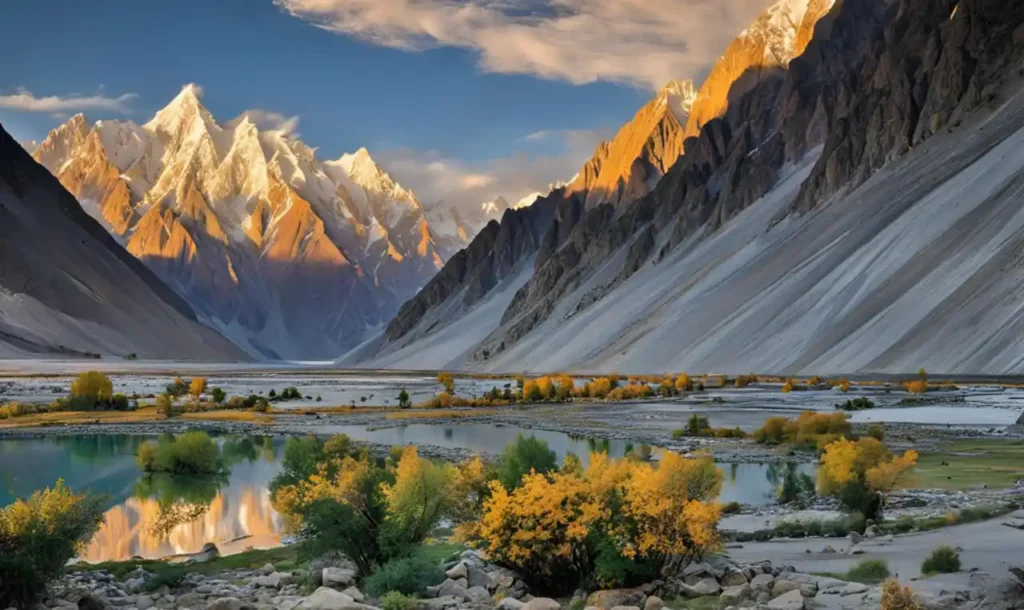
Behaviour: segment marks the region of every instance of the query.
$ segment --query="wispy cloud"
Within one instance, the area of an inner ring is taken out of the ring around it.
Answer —
[[[131,113],[130,103],[137,98],[137,94],[128,93],[115,97],[110,97],[100,94],[85,96],[78,95],[60,96],[54,95],[50,96],[38,97],[26,89],[20,87],[12,94],[6,94],[0,93],[0,108],[29,112],[48,113],[56,115],[65,115],[69,112],[92,110],[103,110],[123,114]]]
[[[654,90],[673,79],[697,77],[710,66],[733,37],[756,17],[770,0],[275,0],[276,4],[289,13],[330,31],[363,39],[382,46],[412,51],[441,47],[459,47],[477,52],[481,68],[487,72],[525,74],[579,84],[601,81],[622,82]]]
[[[300,120],[298,116],[287,116],[278,112],[258,109],[248,109],[227,125],[231,125],[246,117],[261,130],[266,131],[276,131],[288,136],[293,136],[297,137],[300,135],[297,130]]]
[[[544,138],[527,136],[520,141],[535,143],[542,139],[555,141],[559,150],[551,154],[537,154],[524,150],[510,156],[478,162],[469,162],[444,156],[441,152],[410,149],[397,149],[374,152],[374,156],[388,172],[405,186],[413,189],[423,203],[434,203],[440,201],[462,207],[473,207],[501,196],[512,202],[536,191],[546,192],[550,184],[571,179],[589,157],[595,146],[606,133],[602,130],[566,130],[546,132]]]

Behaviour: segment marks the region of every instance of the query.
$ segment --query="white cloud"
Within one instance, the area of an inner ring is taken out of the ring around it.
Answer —
[[[138,96],[132,92],[115,97],[109,97],[99,94],[88,96],[71,95],[66,97],[56,96],[37,97],[25,88],[19,88],[12,94],[0,94],[0,108],[30,112],[37,112],[50,113],[56,115],[65,115],[69,112],[89,110],[102,110],[114,112],[121,114],[127,114],[131,112],[130,103]]]
[[[538,190],[547,193],[549,185],[572,178],[589,157],[599,140],[607,134],[603,131],[568,130],[564,132],[552,131],[545,138],[562,138],[561,151],[557,154],[537,155],[523,151],[508,157],[491,159],[477,163],[464,161],[446,157],[439,152],[408,149],[398,149],[375,152],[374,156],[393,177],[405,186],[414,190],[421,201],[430,205],[440,201],[462,207],[473,207],[501,196],[512,202]]]
[[[227,124],[231,125],[246,117],[262,131],[276,131],[288,136],[293,136],[297,137],[300,135],[297,130],[299,123],[299,117],[295,116],[289,117],[283,114],[277,112],[258,109],[247,109],[238,117]]]
[[[601,81],[623,82],[655,90],[674,79],[699,77],[709,67],[738,32],[756,17],[770,0],[274,0],[285,11],[330,31],[359,38],[383,46],[412,51],[441,47],[459,47],[477,52],[481,68],[487,72],[525,74],[580,84]]]

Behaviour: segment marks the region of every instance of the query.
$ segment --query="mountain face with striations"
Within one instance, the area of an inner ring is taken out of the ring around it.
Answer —
[[[1024,213],[1020,206],[1024,185],[1024,3],[995,0],[784,0],[768,10],[729,47],[689,106],[682,153],[646,191],[577,188],[555,190],[524,213],[508,212],[453,258],[415,298],[405,303],[379,339],[347,354],[343,362],[366,365],[504,371],[691,371],[817,374],[927,370],[954,373],[1024,373],[1024,299],[1019,288],[1024,271]],[[612,146],[606,146],[581,173],[584,184],[598,185]],[[618,162],[612,184],[634,184]]]
[[[190,306],[126,251],[90,216],[47,170],[35,162],[24,149],[0,127],[0,358],[101,355],[121,356],[132,354],[144,358],[232,361],[246,358],[245,354],[224,337],[200,323]]]
[[[486,219],[444,224],[440,208],[428,209],[379,167],[364,148],[333,161],[321,161],[310,147],[284,131],[259,129],[247,114],[220,125],[202,104],[196,87],[188,86],[145,125],[116,121],[90,123],[80,114],[52,131],[33,154],[127,250],[156,272],[213,325],[257,357],[292,359],[331,359],[361,340],[364,332],[387,322],[400,304],[426,283],[454,252],[466,245]]]

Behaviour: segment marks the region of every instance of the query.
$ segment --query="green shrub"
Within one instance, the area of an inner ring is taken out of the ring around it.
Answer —
[[[961,562],[958,553],[951,547],[947,545],[942,545],[933,550],[931,554],[923,563],[921,569],[922,573],[926,574],[943,573],[954,573],[959,571],[961,567]]]
[[[814,479],[807,474],[800,472],[794,467],[786,470],[783,484],[779,490],[779,500],[783,503],[791,503],[815,496],[815,484]]]
[[[690,416],[687,422],[686,431],[689,436],[702,436],[705,430],[710,428],[707,416],[705,416],[695,413]]]
[[[406,409],[411,407],[411,402],[410,397],[407,391],[403,388],[400,392],[397,398],[400,408]]]
[[[885,430],[883,425],[876,423],[869,425],[866,432],[867,436],[874,438],[880,441],[884,441],[885,435]]]
[[[738,513],[741,509],[741,504],[736,501],[732,501],[725,504],[721,507],[721,511],[723,515],[726,515]]]
[[[379,607],[383,610],[417,610],[419,603],[415,597],[404,595],[397,591],[391,591],[380,597]]]
[[[515,440],[506,447],[497,464],[497,479],[508,491],[518,487],[523,476],[533,470],[539,473],[547,473],[557,469],[556,453],[549,449],[547,442],[536,438],[532,436],[528,437],[518,434]]]
[[[219,387],[214,387],[211,391],[211,395],[215,403],[220,404],[224,402],[226,398],[226,394],[224,390]]]
[[[864,560],[857,563],[848,571],[846,580],[867,584],[878,584],[882,582],[890,576],[890,571],[887,562],[883,560]]]
[[[839,409],[847,411],[855,411],[873,409],[876,405],[868,399],[860,396],[859,398],[851,399],[839,404],[835,405],[836,409]]]
[[[136,462],[144,472],[165,472],[173,474],[210,474],[219,472],[223,469],[218,445],[207,433],[200,431],[191,431],[176,437],[162,437],[156,442],[148,441],[137,447]]]
[[[165,417],[170,418],[175,414],[174,409],[173,401],[170,395],[165,393],[166,394],[161,394],[156,397],[156,408],[157,412]]]
[[[394,559],[383,564],[364,581],[364,588],[369,595],[378,597],[388,592],[396,592],[406,595],[413,595],[421,593],[429,586],[436,585],[445,579],[444,572],[438,564],[421,557],[415,555],[408,557]]]
[[[46,591],[46,583],[59,577],[66,563],[75,557],[97,530],[103,518],[103,498],[75,494],[59,479],[53,488],[33,493],[28,500],[20,500],[0,509],[0,607],[33,607]]]

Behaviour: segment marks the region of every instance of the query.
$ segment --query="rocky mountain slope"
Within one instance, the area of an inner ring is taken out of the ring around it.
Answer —
[[[386,323],[404,300],[414,295],[490,218],[485,211],[478,218],[446,219],[441,205],[427,208],[379,167],[364,148],[333,161],[321,161],[310,147],[283,130],[260,129],[247,114],[220,125],[200,102],[198,88],[188,86],[147,124],[101,120],[92,125],[80,114],[54,130],[32,154],[134,255],[144,262],[218,328],[254,355],[271,358],[318,359],[334,357],[360,340],[366,330]]]
[[[0,357],[75,356],[98,353],[116,356],[135,354],[139,357],[229,361],[246,358],[243,352],[219,334],[199,323],[189,305],[114,241],[106,231],[83,211],[72,195],[0,127]]]
[[[804,53],[767,71],[757,64],[732,80],[724,109],[703,115],[699,94],[689,116],[709,116],[684,144],[684,153],[647,194],[634,200],[584,207],[577,195],[556,202],[542,242],[527,269],[444,327],[431,317],[465,294],[464,285],[448,285],[445,299],[420,293],[391,324],[381,345],[353,356],[372,364],[500,370],[688,370],[841,373],[865,371],[1021,372],[1020,246],[1024,243],[1024,217],[1020,212],[1024,100],[1019,81],[1024,69],[1024,5],[990,0],[844,0],[833,5],[811,0],[799,11],[787,0],[766,13],[788,9],[791,47]],[[471,345],[451,340],[464,327],[472,337]],[[727,55],[719,65],[743,64]]]

